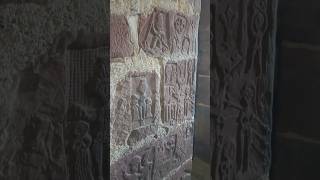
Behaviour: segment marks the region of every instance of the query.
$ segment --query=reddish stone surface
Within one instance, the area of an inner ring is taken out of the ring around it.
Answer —
[[[120,82],[119,83],[116,90],[116,96],[115,101],[116,103],[112,109],[111,121],[112,125],[112,132],[116,145],[123,145],[126,141],[130,146],[139,141],[143,138],[151,134],[154,134],[156,128],[154,125],[155,120],[159,118],[160,114],[160,104],[159,93],[157,88],[158,78],[157,74],[154,72],[145,72],[141,73],[135,72],[130,72],[125,80]]]
[[[133,54],[133,45],[130,39],[130,32],[128,23],[125,17],[125,16],[116,15],[112,15],[110,19],[110,52],[111,58],[115,58],[132,56]]]
[[[148,17],[141,17],[140,24],[139,44],[142,49],[148,54],[157,57],[169,55],[177,55],[181,54],[188,55],[194,52],[195,48],[195,22],[194,17],[188,17],[180,13],[172,11],[167,11],[156,8]]]
[[[126,156],[122,159],[111,165],[111,179],[125,180],[138,179],[144,179],[153,180],[162,179],[168,176],[172,170],[179,168],[186,161],[192,157],[192,148],[193,140],[192,136],[193,132],[193,128],[192,124],[185,124],[172,131],[169,135],[164,138],[158,139],[153,142],[148,144],[144,147]],[[187,179],[189,173],[185,173],[182,169],[174,177],[179,177]],[[187,169],[183,166],[182,168]]]
[[[164,84],[164,93],[163,114],[163,123],[170,125],[180,124],[192,119],[194,112],[194,84],[193,80],[194,74],[194,60],[187,61],[173,62],[168,62],[165,67],[164,78],[165,83]]]

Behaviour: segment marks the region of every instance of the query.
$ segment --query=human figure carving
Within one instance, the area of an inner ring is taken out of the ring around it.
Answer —
[[[177,15],[173,18],[175,19],[173,25],[174,23],[174,35],[175,33],[173,40],[174,47],[172,50],[173,53],[174,49],[178,49],[181,53],[185,53],[189,54],[190,44],[190,39],[188,36],[188,29],[187,31],[188,25],[188,21],[185,16]]]
[[[248,169],[248,162],[249,148],[251,144],[252,133],[251,126],[252,121],[254,117],[254,111],[253,111],[251,103],[253,98],[253,94],[254,92],[252,87],[245,84],[241,92],[242,96],[241,103],[243,109],[241,111],[237,120],[238,124],[237,137],[237,162],[238,170],[240,170],[244,172]]]
[[[123,118],[125,116],[126,110],[126,100],[124,98],[120,98],[122,99],[119,99],[117,109],[116,113],[117,111],[117,117],[119,118]]]
[[[141,113],[141,109],[139,105],[138,100],[139,99],[137,95],[132,95],[131,100],[131,107],[132,119],[133,123],[138,122],[141,124],[143,122],[141,122],[142,120],[141,115],[140,111]]]
[[[145,43],[148,43],[147,47],[149,47],[153,53],[162,53],[167,51],[168,49],[169,51],[169,45],[167,42],[166,37],[167,39],[166,32],[166,28],[165,30],[166,24],[166,15],[163,13],[159,11],[155,11],[152,17],[151,28],[151,33],[153,34],[149,34],[146,36],[151,36],[151,39],[147,38],[147,42]]]
[[[234,164],[234,144],[231,142],[224,141],[223,149],[220,161],[219,168],[218,178],[216,179],[227,180],[234,180],[235,173]]]
[[[90,148],[92,141],[92,139],[89,133],[89,125],[86,121],[81,120],[76,123],[74,130],[74,136],[75,136],[74,140],[72,144],[73,156],[73,160],[71,172],[71,180],[94,180],[92,172],[92,162]]]
[[[151,98],[147,97],[149,98],[146,98],[146,118],[151,118],[153,116],[152,113],[152,108],[151,110],[152,106],[152,102]]]

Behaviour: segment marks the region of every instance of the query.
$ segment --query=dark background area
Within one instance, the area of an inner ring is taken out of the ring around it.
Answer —
[[[320,1],[316,0],[303,1],[299,0],[279,0],[277,40],[277,62],[275,78],[275,85],[273,129],[273,154],[271,175],[270,180],[312,180],[320,178],[318,172],[319,168],[316,162],[320,161],[320,146],[319,117],[320,67]]]

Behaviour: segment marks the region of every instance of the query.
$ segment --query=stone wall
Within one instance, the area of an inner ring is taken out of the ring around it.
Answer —
[[[272,119],[273,85],[273,80],[275,57],[275,43],[277,0],[223,0],[225,1],[213,0],[211,10],[212,15],[211,20],[212,41],[211,64],[211,115],[212,119],[211,123],[212,147],[211,174],[213,179],[240,180],[263,180],[268,179],[271,162],[271,141]]]
[[[190,173],[184,170],[190,168],[193,146],[193,131],[197,60],[198,27],[200,8],[200,0],[179,1],[169,0],[111,0],[110,6],[111,10],[111,24],[110,45],[111,49],[110,82],[110,105],[111,115],[110,128],[111,132],[110,145],[110,151],[111,179],[184,179],[190,177]]]

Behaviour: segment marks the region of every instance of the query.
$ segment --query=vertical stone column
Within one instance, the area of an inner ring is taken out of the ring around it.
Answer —
[[[184,170],[190,168],[192,155],[194,110],[196,77],[198,24],[200,9],[200,1],[146,0],[112,0],[111,5],[111,32],[110,36],[111,56],[110,93],[111,120],[110,124],[111,134],[110,151],[111,179],[185,179],[191,176]]]
[[[211,100],[213,121],[212,122],[212,146],[213,146],[211,170],[212,178],[217,180],[224,179],[233,180],[264,179],[268,179],[269,170],[271,163],[271,139],[272,117],[273,77],[275,52],[275,38],[276,16],[277,0],[231,0],[219,1],[217,0],[212,2],[211,12],[212,12],[212,56],[212,92]]]

